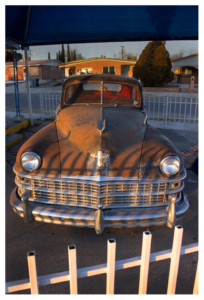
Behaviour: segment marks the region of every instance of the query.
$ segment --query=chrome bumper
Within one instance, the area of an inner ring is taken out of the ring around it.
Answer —
[[[10,198],[10,203],[12,206],[15,213],[24,218],[24,221],[29,223],[33,220],[49,223],[74,226],[95,228],[97,233],[102,233],[105,227],[137,227],[159,225],[166,225],[170,227],[174,226],[176,221],[183,217],[183,216],[189,207],[189,203],[186,196],[182,194],[181,199],[175,204],[170,203],[168,207],[137,208],[103,210],[99,208],[98,210],[90,209],[77,208],[61,206],[41,204],[28,201],[28,198],[23,201],[20,201],[17,196],[17,187],[12,192]]]

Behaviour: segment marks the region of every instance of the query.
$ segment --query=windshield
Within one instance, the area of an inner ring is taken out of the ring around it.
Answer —
[[[93,83],[82,83],[72,84],[67,87],[65,97],[65,104],[84,103],[96,103],[100,104],[101,103],[109,105],[119,104],[122,105],[131,105],[139,107],[141,105],[141,101],[140,92],[138,87],[126,84],[118,83],[106,83],[97,82]]]

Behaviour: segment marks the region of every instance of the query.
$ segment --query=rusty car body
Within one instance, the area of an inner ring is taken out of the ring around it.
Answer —
[[[27,222],[34,220],[51,223],[94,228],[97,233],[102,233],[105,227],[114,227],[164,225],[174,227],[176,221],[183,217],[189,206],[186,196],[182,193],[186,172],[181,154],[171,141],[157,130],[148,124],[146,111],[143,102],[141,85],[136,79],[114,75],[100,74],[70,76],[65,82],[62,90],[61,103],[57,109],[55,121],[45,127],[28,139],[18,152],[14,167],[16,187],[11,194],[10,201],[14,211]]]

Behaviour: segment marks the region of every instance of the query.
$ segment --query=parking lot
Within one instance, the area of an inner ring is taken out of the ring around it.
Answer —
[[[23,219],[16,215],[13,211],[9,202],[10,195],[15,186],[13,168],[17,152],[23,143],[37,131],[48,124],[48,121],[35,121],[34,126],[22,131],[23,139],[8,149],[6,151],[6,262],[6,282],[14,281],[28,278],[27,256],[27,252],[32,251],[36,251],[37,267],[38,276],[60,272],[68,270],[68,258],[67,249],[68,245],[75,244],[77,251],[77,267],[80,268],[106,263],[107,259],[107,239],[114,238],[116,241],[116,261],[141,255],[142,233],[148,229],[152,234],[151,252],[156,252],[172,248],[173,230],[165,226],[155,226],[147,228],[106,228],[102,235],[97,235],[94,229],[73,227],[35,222],[29,224],[25,224]],[[184,229],[183,241],[182,245],[187,245],[198,242],[198,175],[190,168],[193,160],[197,157],[198,132],[192,131],[180,131],[160,129],[178,148],[183,154],[188,175],[185,181],[185,186],[184,191],[188,196],[190,207],[185,217],[179,223]],[[198,257],[197,253],[190,254],[181,256],[176,293],[179,294],[192,294]],[[150,264],[147,294],[166,294],[170,261],[168,258],[167,260],[156,262]],[[116,272],[115,283],[115,294],[138,294],[140,267],[136,267]],[[89,278],[78,279],[78,294],[106,294],[106,275],[99,275]],[[39,288],[40,294],[69,294],[69,282],[59,283]],[[30,294],[29,290],[16,293],[18,294]]]

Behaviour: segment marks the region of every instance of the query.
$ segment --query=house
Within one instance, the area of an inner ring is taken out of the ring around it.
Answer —
[[[37,78],[40,80],[44,80],[48,78],[53,79],[60,79],[64,77],[64,74],[60,68],[59,70],[59,65],[63,63],[62,62],[58,60],[54,59],[49,59],[51,60],[40,60],[28,61],[29,73],[29,77],[32,78]],[[14,75],[13,62],[7,62],[5,65],[5,72],[6,72],[5,76],[5,80],[8,81],[13,81],[14,79]],[[18,70],[18,80],[25,80],[26,78],[26,66],[25,61],[19,61],[17,62]]]
[[[198,53],[192,55],[172,60],[172,71],[174,72],[175,76],[175,81],[179,83],[185,83],[189,84],[190,82],[191,77],[194,76],[195,78],[194,84],[198,84]]]
[[[67,62],[59,66],[59,68],[64,70],[65,77],[67,77],[71,75],[77,75],[80,71],[80,74],[88,73],[93,74],[95,73],[100,74],[111,74],[127,76],[132,77],[132,70],[136,62],[136,60],[110,58],[109,58],[103,57],[97,58],[93,58],[81,60],[79,60]]]

